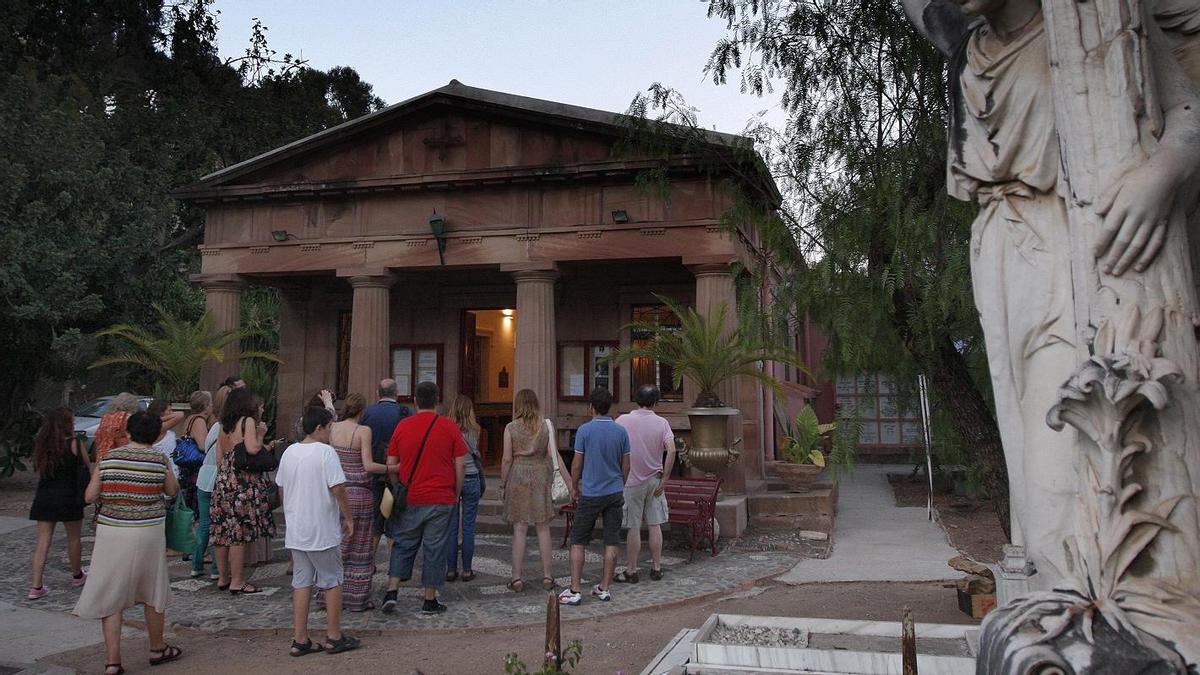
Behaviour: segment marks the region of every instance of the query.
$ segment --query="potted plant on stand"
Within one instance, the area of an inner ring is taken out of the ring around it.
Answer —
[[[812,406],[806,403],[789,427],[781,452],[785,461],[776,465],[776,474],[794,491],[807,492],[826,466],[826,457],[820,447],[826,435],[837,428],[837,423],[821,424]]]
[[[675,386],[679,386],[685,376],[700,388],[693,408],[686,411],[691,427],[691,442],[682,455],[684,463],[711,475],[732,464],[740,455],[740,438],[729,441],[727,437],[728,419],[740,413],[737,409],[725,405],[716,393],[721,384],[740,375],[763,383],[782,395],[782,385],[760,365],[765,362],[781,362],[804,368],[795,352],[760,343],[739,329],[726,327],[727,307],[723,304],[709,317],[657,295],[678,320],[678,326],[635,322],[627,327],[650,337],[644,343],[616,351],[609,359],[618,362],[647,357],[671,366]]]

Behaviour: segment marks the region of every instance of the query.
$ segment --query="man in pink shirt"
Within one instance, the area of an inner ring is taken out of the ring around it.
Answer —
[[[662,579],[661,559],[663,538],[661,526],[668,521],[667,501],[664,492],[664,483],[671,473],[674,464],[676,451],[673,432],[668,421],[653,411],[660,398],[659,388],[653,385],[643,385],[638,389],[635,399],[640,408],[619,417],[616,422],[626,430],[630,440],[630,470],[624,487],[625,525],[628,529],[626,568],[614,578],[616,582],[637,583],[639,578],[638,560],[641,547],[640,529],[644,521],[647,526],[651,560],[650,578],[654,580]]]

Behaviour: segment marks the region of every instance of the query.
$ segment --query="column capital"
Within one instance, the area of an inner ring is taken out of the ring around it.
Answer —
[[[390,288],[396,281],[395,275],[389,272],[382,274],[370,274],[366,273],[343,275],[339,273],[339,277],[345,278],[354,289],[363,288]]]
[[[700,262],[696,263],[686,264],[695,277],[716,275],[729,276],[733,276],[733,271],[730,262]]]
[[[196,274],[189,277],[190,281],[199,284],[205,292],[213,291],[239,292],[245,288],[246,284],[244,280],[239,276],[235,274]]]
[[[539,281],[548,282],[554,282],[559,278],[560,274],[557,270],[521,270],[509,272],[518,284],[525,282],[535,282]]]

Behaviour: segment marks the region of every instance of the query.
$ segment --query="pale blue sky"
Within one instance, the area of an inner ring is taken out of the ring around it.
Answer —
[[[776,97],[760,98],[740,93],[735,75],[727,85],[716,86],[702,72],[713,45],[725,33],[722,21],[706,18],[707,3],[701,0],[520,0],[394,0],[390,2],[373,0],[216,0],[220,16],[219,47],[222,57],[240,56],[247,46],[253,16],[268,26],[269,45],[281,55],[290,51],[323,70],[339,64],[353,67],[390,104],[444,85],[453,77],[468,85],[623,113],[635,94],[656,81],[677,88],[698,111],[702,126],[739,134],[752,116],[765,109],[773,122],[782,120]]]

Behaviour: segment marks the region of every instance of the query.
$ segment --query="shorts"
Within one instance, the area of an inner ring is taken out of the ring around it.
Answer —
[[[572,545],[586,545],[590,543],[592,532],[598,517],[603,517],[603,539],[605,546],[620,546],[620,532],[624,500],[623,493],[618,493],[596,497],[580,497],[572,525],[570,541]]]
[[[314,586],[322,590],[327,590],[341,585],[343,581],[343,563],[339,545],[324,550],[312,551],[291,550],[293,565],[292,588],[297,589],[310,588]]]
[[[650,479],[638,485],[624,487],[624,527],[631,529],[640,529],[643,523],[648,526],[659,526],[668,522],[668,508],[665,492],[655,497],[654,493],[660,485],[660,481],[656,479]]]

